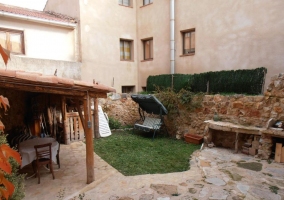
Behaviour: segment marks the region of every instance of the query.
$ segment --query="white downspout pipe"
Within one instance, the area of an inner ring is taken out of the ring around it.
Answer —
[[[175,72],[175,31],[175,13],[175,0],[170,0],[170,56],[171,74],[174,74]]]

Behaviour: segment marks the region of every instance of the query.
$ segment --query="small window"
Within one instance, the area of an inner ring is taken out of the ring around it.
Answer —
[[[153,0],[143,0],[143,5],[147,5],[153,3]]]
[[[183,41],[183,55],[194,54],[195,52],[195,29],[193,29],[186,31],[182,31]]]
[[[144,60],[154,59],[153,58],[153,40],[152,38],[150,39],[142,40],[143,44]]]
[[[10,52],[18,54],[24,54],[24,35],[23,31],[12,30],[8,29],[1,29],[0,27],[0,43],[2,47],[9,50]]]
[[[135,86],[122,86],[122,93],[134,93]]]
[[[123,60],[132,60],[132,41],[130,40],[125,40],[121,39],[120,42],[120,59]]]
[[[131,7],[132,5],[132,0],[119,0],[119,5],[121,5]]]

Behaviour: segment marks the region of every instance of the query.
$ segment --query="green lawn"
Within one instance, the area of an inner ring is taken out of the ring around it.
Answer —
[[[96,139],[94,143],[94,151],[103,159],[123,174],[126,175],[134,175],[147,174],[164,173],[185,171],[189,169],[189,159],[191,154],[196,150],[200,148],[200,145],[188,144],[181,140],[163,137],[158,137],[153,140],[149,137],[144,136],[136,133],[133,135],[131,131],[125,132],[114,132],[111,136],[104,138]]]

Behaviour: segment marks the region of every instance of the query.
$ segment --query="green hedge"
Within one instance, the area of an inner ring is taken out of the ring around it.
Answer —
[[[154,92],[157,86],[161,89],[164,89],[173,87],[174,91],[178,92],[182,89],[186,89],[195,92],[207,92],[207,83],[209,83],[209,93],[228,93],[251,94],[261,94],[267,69],[263,67],[262,68],[239,70],[221,71],[213,72],[209,72],[197,74],[175,74],[173,75],[169,74],[153,76],[149,76],[147,80],[147,92]]]

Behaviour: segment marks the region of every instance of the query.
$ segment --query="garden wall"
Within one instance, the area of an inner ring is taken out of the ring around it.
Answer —
[[[207,120],[212,120],[215,113],[218,114],[222,122],[230,122],[237,125],[256,127],[266,129],[264,131],[259,132],[257,139],[259,143],[258,151],[258,155],[260,158],[267,159],[271,156],[275,148],[275,141],[284,138],[284,131],[275,131],[271,129],[267,129],[267,123],[269,119],[273,118],[276,120],[284,121],[284,74],[280,74],[273,77],[272,78],[265,94],[257,96],[247,96],[240,94],[227,96],[216,94],[218,95],[205,95],[202,100],[201,107],[192,111],[188,111],[184,105],[178,105],[176,111],[169,113],[165,119],[165,122],[171,135],[176,136],[178,139],[183,138],[184,134],[189,132],[194,134],[203,135],[207,134],[208,130],[207,124],[203,122]],[[135,102],[132,101],[130,97],[125,95],[124,98],[115,98],[118,100],[113,100],[110,98],[100,100],[100,103],[109,116],[119,120],[124,125],[133,125],[138,118],[139,120],[138,107]],[[220,135],[215,135],[215,144],[222,142],[221,146],[231,148],[233,147],[236,139],[235,133],[229,133],[217,131]],[[242,141],[240,147],[247,139],[251,139],[252,135],[240,135]]]
[[[253,126],[264,127],[270,118],[274,118],[278,120],[284,120],[284,74],[281,74],[273,76],[267,90],[264,95],[256,96],[247,96],[240,94],[226,96],[217,94],[215,95],[205,95],[202,101],[201,107],[195,110],[190,112],[183,107],[183,105],[178,105],[178,110],[176,116],[172,118],[168,116],[165,120],[166,124],[170,131],[171,135],[177,135],[178,138],[183,136],[184,133],[189,132],[196,134],[202,135],[206,125],[203,121],[212,119],[215,112],[218,114],[222,121],[231,122],[237,124],[248,126]],[[104,99],[100,99],[99,104],[102,105],[103,109],[108,115],[120,121],[124,125],[133,125],[138,118],[139,120],[138,106],[129,96],[126,95],[113,101],[111,98]]]

